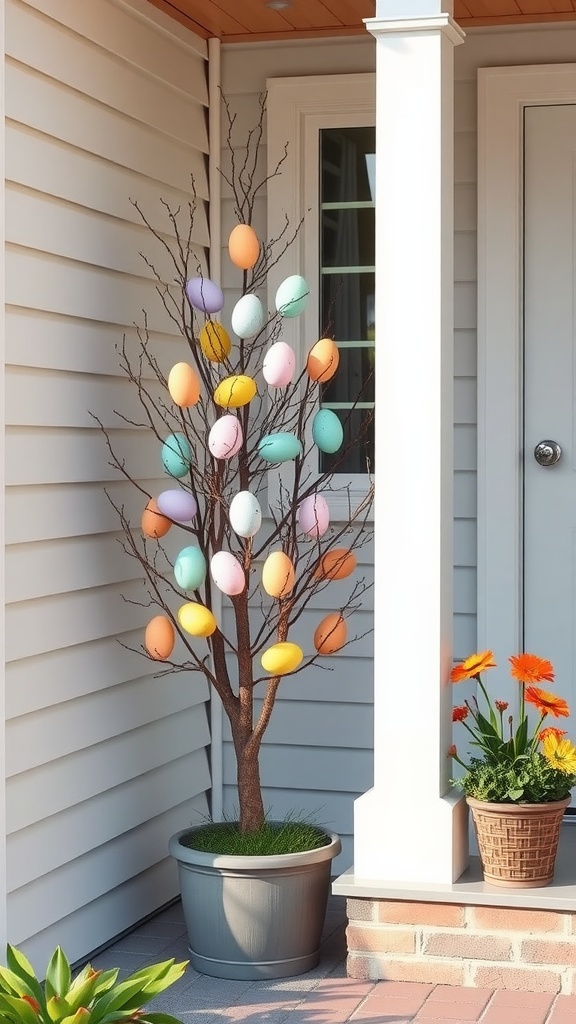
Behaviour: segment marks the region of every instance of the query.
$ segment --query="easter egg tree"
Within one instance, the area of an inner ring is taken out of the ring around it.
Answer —
[[[222,172],[234,197],[237,222],[228,240],[228,254],[239,280],[235,301],[227,311],[223,291],[200,261],[189,240],[197,203],[191,201],[185,220],[164,202],[172,237],[155,229],[136,202],[136,210],[175,268],[175,279],[166,283],[152,261],[145,259],[155,275],[160,300],[182,337],[181,355],[168,372],[162,368],[147,322],[137,328],[137,355],[125,340],[120,350],[122,369],[137,392],[144,423],[129,422],[153,433],[160,472],[167,474],[166,488],[148,494],[130,473],[130,466],[115,452],[111,436],[101,423],[113,464],[141,493],[141,520],[135,523],[117,503],[126,552],[142,566],[150,612],[139,653],[159,663],[159,672],[200,672],[218,694],[230,726],[237,764],[238,830],[243,834],[258,832],[266,821],[258,758],[280,685],[317,663],[327,668],[345,646],[357,639],[353,617],[370,585],[358,571],[355,551],[369,541],[372,499],[371,466],[367,466],[365,495],[355,507],[341,466],[354,446],[362,445],[364,437],[346,437],[348,410],[341,416],[321,405],[324,386],[338,373],[339,349],[330,324],[310,342],[302,358],[281,337],[287,319],[303,316],[311,287],[301,275],[287,276],[273,295],[267,294],[268,275],[296,239],[300,226],[287,224],[279,238],[260,239],[252,225],[256,197],[269,178],[258,179],[254,149],[260,142],[264,106],[258,128],[245,139],[245,159],[238,159],[239,144],[232,139],[234,119],[224,101],[229,123],[230,172]],[[325,608],[336,609],[315,619],[308,637],[302,628],[320,593],[331,588]],[[349,494],[347,514],[331,516],[331,494]],[[282,174],[283,153],[272,175]]]

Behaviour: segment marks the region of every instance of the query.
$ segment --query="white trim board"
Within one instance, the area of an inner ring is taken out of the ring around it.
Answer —
[[[523,115],[526,106],[576,103],[576,64],[560,64],[478,69],[478,79],[478,649],[490,648],[502,662],[514,651],[522,649],[522,490],[523,250]]]

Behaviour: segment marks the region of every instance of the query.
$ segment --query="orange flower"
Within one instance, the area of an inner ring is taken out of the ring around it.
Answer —
[[[569,717],[570,712],[566,701],[552,693],[533,686],[527,686],[525,692],[525,697],[526,701],[534,705],[543,716],[551,714],[555,717]]]
[[[456,756],[457,754],[457,749],[456,745],[452,744],[449,748],[447,752],[447,757],[451,758]]]
[[[564,736],[567,735],[567,731],[554,727],[549,726],[541,730],[538,734],[538,741],[542,742],[550,736],[552,736],[559,740]]]
[[[469,711],[468,706],[464,705],[462,706],[458,706],[453,708],[452,717],[452,722],[461,722],[465,720],[468,716]]]
[[[476,677],[483,671],[492,667],[496,667],[493,658],[493,652],[488,650],[487,651],[476,653],[464,660],[461,664],[456,666],[452,669],[450,678],[452,682],[456,683]]]
[[[505,701],[495,700],[495,705],[496,709],[500,712],[504,712],[508,707],[509,703]]]
[[[527,653],[523,653],[516,656],[511,656],[509,659],[511,666],[511,673],[512,677],[526,684],[533,684],[543,681],[554,682],[554,669],[550,661],[541,658],[536,655]]]

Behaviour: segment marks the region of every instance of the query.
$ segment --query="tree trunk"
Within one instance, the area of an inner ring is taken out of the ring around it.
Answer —
[[[235,742],[237,761],[237,781],[240,813],[239,826],[242,833],[257,831],[264,824],[264,810],[260,782],[259,757],[260,745],[252,743],[243,744]]]

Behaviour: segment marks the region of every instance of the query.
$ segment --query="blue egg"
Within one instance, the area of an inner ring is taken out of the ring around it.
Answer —
[[[175,478],[180,478],[186,475],[189,470],[192,459],[192,447],[183,433],[176,433],[168,436],[163,445],[161,455],[162,464],[166,473]]]
[[[200,549],[195,546],[188,546],[180,551],[175,561],[174,568],[174,575],[178,586],[187,591],[193,591],[198,589],[204,582],[206,575],[207,567],[205,558]]]
[[[296,434],[285,432],[270,434],[262,438],[258,445],[258,453],[262,458],[271,463],[282,463],[294,459],[302,454],[302,445]]]
[[[307,303],[310,289],[305,279],[299,275],[292,275],[284,280],[279,287],[276,293],[275,303],[277,311],[282,317],[295,317],[304,311]]]
[[[314,442],[321,451],[328,454],[332,454],[338,451],[342,445],[343,441],[343,426],[338,416],[331,409],[321,409],[315,414],[312,425],[312,434]]]

